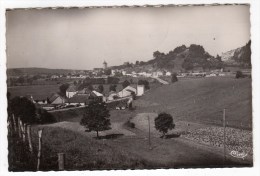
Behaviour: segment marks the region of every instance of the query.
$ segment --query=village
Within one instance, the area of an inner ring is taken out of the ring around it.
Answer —
[[[103,61],[103,68],[96,68],[83,74],[79,74],[83,71],[76,73],[68,73],[67,76],[54,74],[49,76],[49,80],[56,81],[63,80],[66,85],[63,95],[60,91],[56,92],[48,92],[48,94],[40,95],[36,92],[33,94],[20,95],[26,97],[43,109],[50,111],[61,109],[75,108],[87,106],[91,100],[96,100],[107,103],[117,102],[116,109],[125,109],[132,106],[132,101],[138,97],[142,96],[149,88],[149,83],[169,84],[174,73],[177,78],[195,78],[214,77],[218,76],[222,77],[229,76],[234,76],[236,72],[222,69],[224,68],[212,70],[206,72],[199,68],[194,71],[173,73],[165,69],[156,71],[144,72],[128,71],[130,70],[134,70],[133,67],[124,69],[113,69],[109,68],[107,62]],[[26,77],[35,77],[35,75],[24,75],[17,78],[18,80],[22,78],[26,81]],[[23,84],[19,84],[19,81],[15,81],[17,82],[16,86],[22,85],[25,86],[30,85],[24,81]],[[245,70],[242,72],[246,75],[250,75],[250,70]],[[84,80],[90,80],[88,84],[84,84]],[[12,77],[7,81],[14,80],[16,77]],[[48,75],[38,75],[38,77],[45,77]],[[125,102],[125,98],[129,100],[124,104],[119,102]],[[48,78],[43,79],[41,78],[37,78],[43,80],[44,83]],[[124,78],[121,83],[119,83],[120,78]],[[127,61],[124,65],[130,65]],[[37,85],[37,79],[35,80],[36,84],[31,84],[33,85]],[[146,86],[143,84],[146,83]]]

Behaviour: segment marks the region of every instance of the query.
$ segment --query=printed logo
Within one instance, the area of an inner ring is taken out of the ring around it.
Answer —
[[[242,158],[244,161],[244,159],[247,155],[247,152],[246,154],[243,150],[243,152],[235,151],[234,150],[230,152],[230,155],[237,158]]]

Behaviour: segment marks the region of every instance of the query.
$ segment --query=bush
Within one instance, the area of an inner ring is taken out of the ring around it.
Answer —
[[[125,125],[130,128],[135,128],[135,124],[132,122],[131,122],[128,120]]]
[[[171,82],[173,83],[178,81],[177,74],[175,73],[172,74]]]
[[[41,124],[48,123],[52,123],[57,122],[53,115],[45,110],[43,109],[39,109],[38,112],[38,117],[39,115],[38,119],[39,117],[38,123],[43,123]]]
[[[244,76],[242,72],[241,71],[237,71],[236,74],[236,78],[238,79],[239,78],[243,78]]]

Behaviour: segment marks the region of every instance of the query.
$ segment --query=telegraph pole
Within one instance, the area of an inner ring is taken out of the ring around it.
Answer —
[[[150,137],[151,139],[150,135],[151,137],[150,132],[150,118],[148,114],[148,130],[149,134],[148,135],[149,149],[151,150],[152,149],[151,146],[151,140]]]
[[[223,160],[224,158],[223,164],[225,164],[226,158],[226,120],[225,113],[226,115],[225,110],[224,108],[223,111],[223,152],[224,156]]]

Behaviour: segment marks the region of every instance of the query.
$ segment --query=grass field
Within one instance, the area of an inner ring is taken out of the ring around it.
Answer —
[[[223,113],[223,109],[226,108],[226,120],[228,126],[251,129],[252,125],[251,90],[251,79],[246,78],[244,79],[239,79],[219,77],[211,77],[213,78],[190,79],[181,79],[176,83],[159,87],[151,90],[138,100],[133,103],[137,108],[137,112],[148,112],[152,113],[167,112],[173,115],[174,119],[178,121],[187,121],[201,123],[218,124],[222,124]]]
[[[45,97],[45,98],[51,95],[51,93],[54,93],[59,91],[59,86],[61,85],[56,84],[54,85],[41,85],[23,86],[10,87],[6,90],[9,91],[11,94],[11,98],[15,97],[16,96],[22,96],[31,95],[35,97]]]

